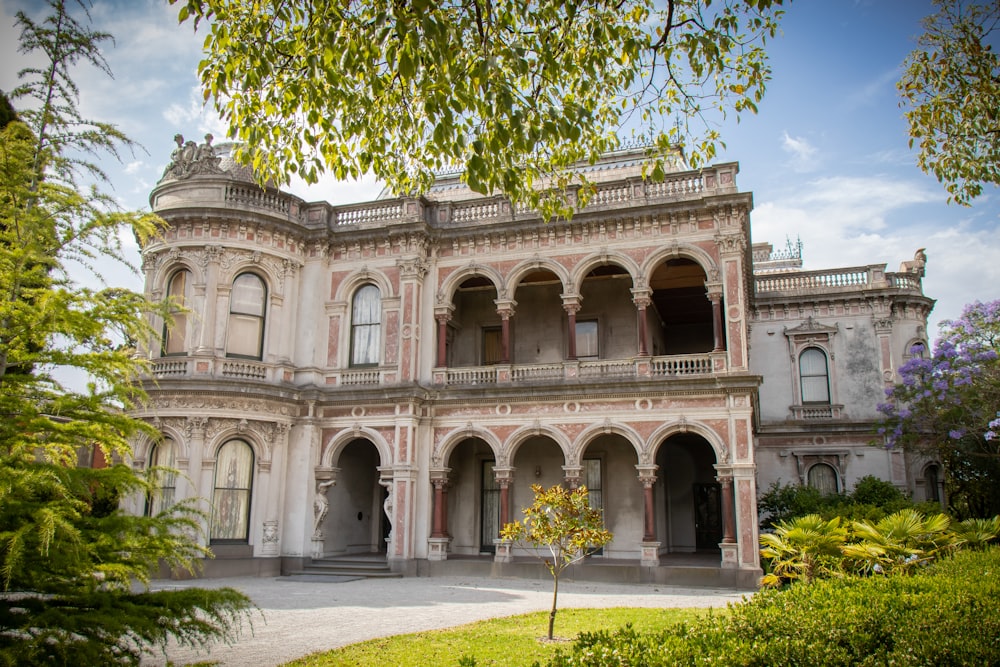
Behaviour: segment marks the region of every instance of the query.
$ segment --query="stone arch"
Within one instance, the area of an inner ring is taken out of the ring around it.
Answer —
[[[157,423],[153,422],[152,426],[164,436],[171,438],[175,444],[176,449],[176,457],[188,461],[190,454],[188,440],[182,428],[168,423]],[[158,439],[142,433],[134,442],[132,448],[132,458],[133,464],[140,463],[146,467],[151,449]]]
[[[504,294],[512,298],[524,277],[535,271],[548,271],[554,274],[562,284],[562,291],[565,292],[571,285],[569,273],[562,265],[552,259],[536,256],[518,264],[507,274],[500,299]]]
[[[356,427],[349,429],[345,429],[335,434],[322,446],[319,467],[328,469],[337,468],[335,464],[339,459],[341,453],[348,444],[359,439],[365,439],[371,442],[377,449],[382,468],[393,465],[392,449],[382,436],[376,430],[366,427]]]
[[[338,286],[335,294],[334,301],[348,303],[357,289],[363,285],[370,283],[376,285],[379,289],[383,300],[394,297],[391,280],[381,271],[372,269],[365,266],[346,277]]]
[[[492,283],[498,296],[503,288],[503,277],[494,267],[471,263],[456,270],[444,278],[437,292],[437,305],[445,305],[453,302],[455,292],[464,281],[473,277],[483,277]]]
[[[219,284],[231,287],[236,278],[245,273],[249,273],[259,276],[265,283],[269,295],[278,293],[277,286],[281,285],[281,277],[276,274],[273,266],[261,261],[253,261],[252,255],[243,257],[219,275]]]
[[[572,445],[571,453],[567,458],[567,466],[577,466],[581,464],[581,457],[589,445],[599,436],[611,434],[619,435],[631,444],[640,463],[643,461],[644,447],[642,436],[632,428],[627,425],[609,422],[599,423],[588,427],[578,435]]]
[[[210,455],[205,457],[205,460],[215,461],[219,450],[227,441],[239,439],[244,441],[253,449],[255,468],[259,469],[262,464],[269,465],[271,460],[271,453],[265,437],[247,424],[246,420],[241,420],[239,424],[228,426],[206,439],[206,452]]]
[[[169,280],[177,271],[184,270],[190,272],[193,285],[204,285],[206,281],[205,273],[202,267],[196,262],[182,254],[167,254],[168,261],[163,262],[155,271],[151,282],[152,286],[151,291],[164,295]]]
[[[640,456],[640,465],[654,465],[657,451],[668,438],[679,434],[694,434],[700,436],[712,447],[718,464],[726,464],[730,463],[729,449],[722,436],[714,430],[699,422],[689,422],[683,419],[662,425],[647,438],[646,443]]]
[[[515,431],[507,438],[497,459],[498,467],[510,466],[514,460],[518,449],[525,441],[533,437],[542,436],[552,439],[561,450],[565,461],[569,460],[572,450],[572,443],[566,435],[557,429],[549,426],[536,423],[525,426]]]
[[[573,269],[569,278],[567,290],[572,289],[572,293],[579,294],[582,288],[583,281],[592,270],[600,266],[613,265],[619,266],[629,274],[632,280],[633,287],[637,287],[640,280],[641,273],[639,265],[630,257],[624,253],[601,250],[590,255],[578,263]]]
[[[719,267],[715,259],[709,253],[698,247],[684,242],[663,247],[652,253],[643,261],[639,271],[643,284],[648,285],[655,270],[660,264],[670,259],[688,259],[700,265],[709,281],[715,276],[721,276]]]
[[[490,431],[469,424],[463,427],[457,428],[445,435],[435,447],[431,459],[432,465],[438,468],[445,467],[452,453],[458,445],[467,439],[477,438],[485,442],[493,452],[497,461],[501,459],[502,444],[498,438]]]

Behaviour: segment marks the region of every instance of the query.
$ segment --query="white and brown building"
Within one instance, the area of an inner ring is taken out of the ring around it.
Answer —
[[[735,163],[670,173],[661,184],[642,180],[639,151],[614,154],[588,170],[598,189],[587,206],[569,221],[545,222],[501,198],[472,194],[455,177],[442,177],[428,194],[337,207],[256,186],[244,171],[206,145],[179,142],[172,163],[151,196],[152,207],[170,226],[142,251],[147,294],[185,304],[151,349],[150,406],[143,414],[165,437],[136,444],[135,465],[169,464],[182,471],[146,504],[152,509],[182,497],[201,497],[209,516],[205,537],[217,555],[209,573],[291,573],[318,559],[371,554],[399,573],[421,575],[452,571],[527,572],[519,550],[497,540],[498,528],[532,500],[531,484],[587,486],[615,539],[576,573],[580,577],[753,586],[759,576],[757,494],[771,480],[811,482],[828,465],[840,490],[871,470],[906,486],[906,465],[869,446],[875,402],[913,340],[922,340],[931,301],[922,295],[918,273],[887,274],[877,266],[849,270],[856,283],[834,284],[822,274],[786,266],[783,273],[754,274],[755,259],[750,232],[751,194],[737,190]]]

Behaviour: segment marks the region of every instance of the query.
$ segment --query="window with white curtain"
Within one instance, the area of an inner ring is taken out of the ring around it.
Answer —
[[[381,295],[379,289],[374,285],[369,284],[363,286],[355,293],[352,304],[351,335],[351,366],[369,366],[378,364],[380,355],[381,305]]]
[[[167,437],[154,444],[150,452],[148,467],[153,478],[154,486],[147,498],[145,512],[146,516],[155,516],[171,507],[175,501],[176,477],[177,473],[174,471],[176,459],[175,444],[171,438]]]
[[[819,463],[814,465],[809,469],[807,477],[808,485],[816,489],[823,495],[838,493],[838,484],[837,473],[832,466],[823,463]]]
[[[247,542],[249,534],[249,518],[254,457],[251,446],[243,440],[230,440],[220,447],[216,459],[215,479],[212,509],[211,541],[234,542]]]
[[[180,270],[173,274],[168,282],[167,291],[169,313],[172,321],[164,323],[162,355],[182,355],[188,353],[188,319],[187,308],[191,306],[192,286],[191,273],[186,270]]]
[[[267,290],[263,280],[257,274],[245,273],[238,276],[232,285],[226,349],[227,356],[258,359],[262,357]]]
[[[806,348],[800,356],[799,363],[802,403],[830,403],[829,379],[827,357],[823,351],[817,348]]]
[[[599,345],[598,320],[583,320],[576,322],[576,351],[577,357],[582,359],[599,357]]]

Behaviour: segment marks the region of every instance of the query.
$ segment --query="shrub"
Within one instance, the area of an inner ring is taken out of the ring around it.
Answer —
[[[742,603],[731,605],[729,615],[707,617],[697,622],[656,633],[638,633],[628,627],[619,630],[581,634],[571,650],[558,653],[548,664],[552,667],[654,667],[670,665],[883,665],[1000,664],[1000,615],[995,614],[1000,595],[1000,550],[995,547],[980,551],[966,551],[941,560],[910,577],[846,577],[793,585],[783,590],[764,590]]]

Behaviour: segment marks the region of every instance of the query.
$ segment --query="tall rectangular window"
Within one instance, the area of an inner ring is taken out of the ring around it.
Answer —
[[[804,350],[800,356],[799,363],[802,403],[830,403],[829,377],[826,353],[817,348],[811,347]]]
[[[162,355],[182,355],[188,353],[188,325],[187,308],[191,307],[192,286],[190,272],[186,270],[178,271],[170,278],[167,289],[167,296],[169,300],[169,310],[172,322],[164,324]]]
[[[263,281],[254,274],[246,273],[237,277],[231,290],[229,324],[227,334],[227,356],[257,359],[262,359],[265,307],[267,291]]]
[[[584,320],[576,322],[576,348],[577,358],[599,358],[599,345],[598,320]]]
[[[355,293],[352,306],[351,333],[351,366],[370,366],[377,365],[379,361],[381,324],[381,297],[379,289],[374,285],[369,284],[362,287]]]
[[[501,327],[484,327],[482,331],[482,365],[491,365],[501,363],[503,358],[502,353],[502,332]]]

